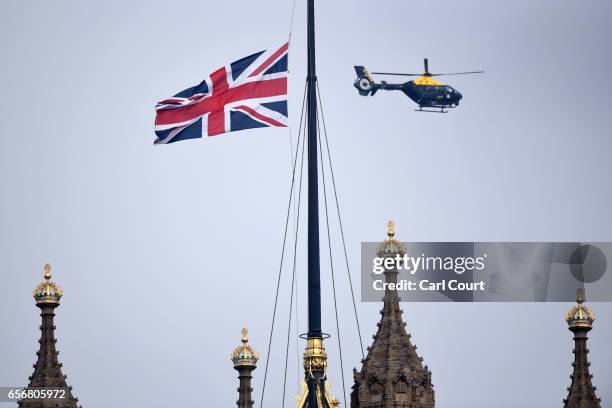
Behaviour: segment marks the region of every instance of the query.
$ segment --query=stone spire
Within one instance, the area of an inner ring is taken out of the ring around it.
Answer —
[[[47,263],[44,268],[44,281],[35,288],[33,294],[36,304],[41,310],[42,323],[40,327],[41,335],[37,361],[34,365],[34,373],[29,378],[28,390],[64,390],[56,394],[57,398],[22,399],[17,405],[22,408],[76,408],[78,399],[73,396],[71,387],[67,385],[66,380],[67,376],[63,375],[61,369],[62,365],[58,360],[59,351],[56,350],[56,340],[54,334],[55,327],[54,322],[54,309],[59,306],[63,291],[58,285],[51,281],[51,266]]]
[[[595,395],[596,388],[592,384],[592,376],[589,372],[589,368],[590,364],[587,357],[589,350],[587,347],[587,334],[592,328],[595,317],[591,309],[583,304],[585,300],[584,292],[584,288],[579,288],[577,292],[577,303],[566,315],[566,320],[570,331],[574,332],[574,338],[575,346],[573,350],[574,356],[573,369],[573,373],[570,377],[572,381],[570,387],[567,388],[568,392],[568,396],[564,401],[564,408],[600,408],[600,399]]]
[[[236,405],[240,408],[250,408],[254,405],[254,401],[252,399],[252,392],[253,390],[251,386],[252,371],[256,369],[259,354],[253,347],[248,344],[248,330],[245,328],[242,329],[242,344],[235,348],[231,355],[231,359],[234,365],[234,369],[238,371],[239,387],[237,390],[239,394],[239,398]]]
[[[411,342],[411,335],[407,333],[402,317],[397,291],[386,289],[383,299],[384,303],[376,335],[366,357],[362,362],[361,372],[354,369],[354,383],[351,395],[351,408],[433,408],[435,404],[434,392],[431,380],[431,372],[422,363],[422,358],[417,355],[416,348]],[[391,220],[388,225],[388,238],[378,247],[377,256],[394,258],[405,254],[405,249],[401,243],[395,240],[395,225]],[[386,282],[397,282],[399,273],[396,267],[384,271]]]

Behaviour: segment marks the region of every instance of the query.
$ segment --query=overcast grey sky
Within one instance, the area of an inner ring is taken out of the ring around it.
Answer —
[[[0,111],[4,114],[0,126],[0,248],[1,294],[0,386],[26,385],[37,347],[39,317],[31,295],[46,261],[54,264],[54,279],[66,290],[57,318],[58,349],[69,382],[86,408],[191,406],[222,407],[235,404],[237,380],[228,357],[244,326],[250,327],[252,343],[264,355],[270,322],[290,177],[290,137],[287,129],[259,129],[166,146],[152,146],[155,102],[198,82],[221,65],[287,40],[291,1],[276,0],[220,2],[200,1],[149,2],[7,1],[0,2]],[[491,1],[439,2],[338,0],[317,3],[318,69],[354,281],[358,283],[360,242],[383,240],[388,218],[396,220],[398,238],[407,241],[612,241],[612,170],[610,52],[612,7],[609,1]],[[562,316],[571,304],[512,304],[403,304],[404,317],[422,356],[432,371],[439,407],[560,407],[570,381],[572,340]],[[465,94],[461,106],[447,115],[419,114],[403,94],[382,92],[372,98],[361,98],[352,86],[354,63],[376,70],[421,72],[423,57],[429,57],[432,72],[486,69],[485,75],[442,78]],[[598,319],[589,340],[594,381],[606,407],[612,402],[612,304],[592,304]],[[305,3],[298,0],[290,59],[290,117],[296,128],[305,70]],[[349,393],[353,369],[361,359],[338,245],[334,245],[339,278],[345,376]],[[266,395],[267,407],[279,406],[289,289],[285,279]],[[365,343],[370,344],[379,316],[379,305],[361,302],[358,306]],[[327,258],[323,255],[324,328],[335,335]],[[291,347],[287,406],[293,406],[302,343]],[[328,342],[332,391],[342,397],[336,337]],[[300,253],[298,303],[305,304],[305,260]],[[254,374],[255,400],[260,401],[264,361]],[[299,315],[300,332],[306,331],[303,307]]]

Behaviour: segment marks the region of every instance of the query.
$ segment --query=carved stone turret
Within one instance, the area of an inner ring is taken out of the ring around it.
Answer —
[[[573,350],[574,356],[573,369],[573,373],[570,377],[572,381],[570,387],[567,388],[568,392],[568,396],[564,401],[564,408],[601,408],[600,404],[601,400],[595,395],[596,388],[592,384],[592,376],[589,371],[590,364],[588,361],[587,334],[592,328],[595,317],[591,309],[583,304],[585,300],[583,288],[579,288],[577,292],[577,305],[572,308],[566,315],[566,321],[570,329],[574,334],[574,338],[575,346]]]
[[[411,335],[407,333],[399,304],[399,297],[396,291],[387,288],[383,299],[384,303],[378,328],[372,346],[368,348],[368,354],[362,362],[361,372],[354,369],[354,383],[351,395],[351,408],[433,408],[435,404],[434,392],[431,380],[431,374],[427,366],[423,366],[422,361],[410,339]],[[404,256],[405,250],[402,244],[394,239],[395,234],[394,225],[390,220],[388,227],[388,238],[378,247],[377,256],[395,258],[397,254]],[[386,282],[397,282],[399,272],[396,267],[384,271]]]
[[[252,375],[252,371],[256,369],[259,354],[253,347],[248,344],[248,330],[245,328],[242,329],[242,344],[237,347],[231,354],[231,359],[235,368],[238,372],[239,383],[239,387],[237,390],[239,394],[239,398],[236,405],[240,408],[251,408],[254,404],[252,397],[252,392],[253,390],[251,385]]]
[[[32,399],[23,399],[18,402],[18,406],[22,408],[76,408],[78,399],[73,396],[72,387],[68,386],[66,380],[67,376],[63,375],[61,369],[62,365],[58,360],[59,351],[56,350],[56,346],[54,318],[54,309],[60,305],[60,299],[63,295],[62,289],[58,285],[51,281],[51,268],[48,263],[45,267],[44,281],[35,288],[33,295],[37,305],[41,310],[42,323],[40,327],[41,335],[37,361],[34,365],[34,372],[30,379],[27,389],[37,392]],[[53,394],[45,394],[43,398],[39,398],[41,390],[51,390]]]

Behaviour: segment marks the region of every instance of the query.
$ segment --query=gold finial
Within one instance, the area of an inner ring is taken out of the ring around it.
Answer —
[[[256,366],[259,358],[259,354],[253,347],[248,344],[248,329],[243,327],[242,332],[241,345],[240,345],[234,349],[230,356],[235,368],[239,367],[252,366]]]
[[[580,287],[577,291],[576,305],[566,313],[566,321],[571,329],[572,328],[581,327],[585,328],[590,329],[595,319],[595,316],[590,308],[585,305],[584,306],[585,296],[584,288]]]
[[[41,283],[34,289],[33,296],[35,299],[37,304],[59,304],[59,299],[63,296],[63,292],[60,286],[51,281],[51,266],[48,262],[44,267],[44,279],[46,280]]]
[[[585,300],[584,288],[580,287],[582,288],[578,288],[577,293],[577,300],[576,300],[578,304],[582,304]]]
[[[387,224],[387,232],[388,238],[379,245],[377,249],[377,254],[379,257],[388,256],[394,256],[398,254],[404,254],[406,251],[405,247],[399,242],[395,238],[395,224],[391,219]]]
[[[388,230],[387,234],[389,238],[393,239],[393,238],[395,234],[395,223],[391,220],[390,219],[387,225],[388,229]]]

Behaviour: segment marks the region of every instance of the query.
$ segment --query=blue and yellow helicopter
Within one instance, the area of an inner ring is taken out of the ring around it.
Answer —
[[[484,73],[484,71],[475,71],[440,74],[433,74],[429,72],[428,59],[424,58],[424,65],[425,72],[422,74],[411,74],[397,73],[375,72],[369,73],[364,66],[354,66],[357,76],[354,85],[362,96],[374,95],[379,89],[388,90],[401,90],[420,107],[415,111],[428,112],[435,112],[446,113],[448,108],[456,108],[463,96],[459,91],[432,78],[433,76],[450,75],[459,75]],[[378,83],[373,79],[372,75],[411,76],[418,76],[415,80],[397,84],[388,83],[384,81]],[[436,110],[422,109],[424,108],[435,108]]]

